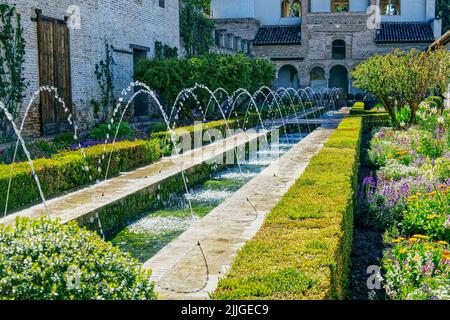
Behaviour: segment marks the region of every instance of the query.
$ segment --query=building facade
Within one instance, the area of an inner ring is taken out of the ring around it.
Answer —
[[[179,19],[179,0],[20,0],[5,0],[9,4],[15,4],[17,11],[21,14],[22,22],[25,31],[26,49],[26,60],[24,76],[30,83],[26,100],[41,85],[52,85],[59,88],[59,92],[73,114],[78,126],[85,130],[98,121],[94,112],[93,101],[101,101],[101,91],[95,73],[96,65],[106,57],[106,44],[112,46],[113,70],[115,98],[132,82],[135,65],[142,57],[151,57],[154,53],[156,41],[175,47],[180,48]],[[34,104],[28,117],[25,129],[29,135],[47,135],[57,133],[68,129],[65,115],[54,99],[48,95],[41,95],[40,99]],[[153,111],[148,100],[142,98],[137,100],[128,113],[130,118],[145,119]]]
[[[333,87],[341,87],[346,93],[355,93],[359,92],[352,86],[350,72],[357,64],[378,53],[383,54],[395,49],[425,48],[441,36],[441,19],[435,15],[435,0],[301,0],[212,0],[211,14],[216,23],[216,44],[232,48],[234,37],[248,45],[245,49],[250,50],[252,54],[269,58],[277,67],[277,87],[310,87],[314,88]]]

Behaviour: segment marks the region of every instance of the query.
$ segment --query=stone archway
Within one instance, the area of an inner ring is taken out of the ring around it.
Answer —
[[[310,76],[310,87],[313,89],[327,88],[328,84],[326,77],[326,75],[324,69],[320,67],[315,67],[311,69]]]
[[[276,84],[278,88],[284,87],[285,88],[293,88],[297,90],[300,87],[299,82],[299,77],[297,69],[294,66],[290,65],[284,65],[279,69],[278,74],[277,82]]]
[[[329,88],[342,88],[344,92],[344,94],[348,94],[349,90],[348,70],[343,66],[341,65],[337,65],[333,67],[332,67],[330,71],[329,86]]]

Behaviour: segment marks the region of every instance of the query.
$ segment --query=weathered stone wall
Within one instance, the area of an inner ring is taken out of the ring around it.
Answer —
[[[31,20],[35,13],[35,9],[42,9],[42,15],[63,20],[65,16],[70,16],[66,11],[70,5],[76,5],[80,8],[81,22],[80,29],[70,29],[70,41],[73,108],[78,125],[85,130],[94,123],[92,108],[90,104],[91,99],[100,100],[100,90],[94,72],[96,63],[105,58],[105,40],[117,50],[112,54],[115,62],[113,67],[115,91],[115,95],[119,96],[123,88],[127,87],[133,79],[133,51],[130,45],[135,45],[149,48],[148,56],[154,55],[154,41],[160,41],[172,47],[180,47],[179,24],[179,0],[165,0],[165,8],[159,7],[159,0],[20,0],[5,0],[10,4],[16,4],[17,10],[22,16],[22,22],[25,29],[26,51],[25,77],[30,83],[27,99],[31,93],[39,87],[38,47],[37,36],[37,23]],[[39,108],[37,102],[33,107],[27,126],[28,132],[36,135],[40,134]]]

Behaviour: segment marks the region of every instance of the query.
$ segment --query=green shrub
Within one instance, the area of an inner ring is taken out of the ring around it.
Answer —
[[[97,145],[85,149],[86,157],[85,159],[80,151],[67,151],[56,154],[49,159],[41,158],[33,162],[35,168],[44,193],[46,197],[54,196],[104,177],[108,160],[102,161],[101,170],[98,170],[99,162],[104,154],[104,145]],[[143,165],[149,164],[161,158],[160,142],[154,139],[149,141],[141,140],[120,142],[116,143],[112,152],[111,162],[109,170],[109,177],[121,172],[131,170]],[[14,165],[8,208],[11,210],[41,200],[28,162],[21,162]],[[0,207],[4,208],[10,174],[10,165],[0,165]],[[107,144],[105,150],[108,157],[113,144]],[[82,169],[89,166],[89,173]]]
[[[450,242],[450,230],[446,222],[450,219],[447,211],[450,206],[450,196],[448,193],[450,187],[442,186],[447,189],[443,190],[433,191],[427,194],[417,196],[417,195],[411,197],[403,214],[401,225],[401,231],[404,235],[411,236],[415,234],[423,234],[434,240],[441,240]]]
[[[90,132],[90,137],[95,140],[102,140],[106,139],[108,133],[109,135],[111,140],[113,139],[119,126],[118,123],[114,123],[116,124],[111,125],[111,129],[108,129],[108,124],[101,124],[97,127],[92,129]],[[133,130],[128,123],[124,122],[122,122],[120,126],[119,130],[117,134],[117,138],[132,138],[133,136]]]
[[[216,299],[323,299],[344,298],[347,284],[353,229],[353,199],[356,186],[362,121],[361,117],[350,117],[345,119],[332,135],[323,148],[311,161],[304,173],[289,190],[267,217],[263,225],[252,240],[246,243],[239,252],[228,275],[220,280],[218,288],[212,297]]]
[[[167,131],[167,126],[165,122],[157,122],[155,123],[151,123],[148,125],[148,129],[149,135],[153,134],[154,133],[160,132]]]
[[[431,103],[432,104],[439,109],[442,109],[444,105],[444,103],[443,99],[437,96],[431,96],[425,99],[425,101],[429,103],[431,107]]]
[[[259,119],[257,115],[251,114],[245,119],[243,115],[227,121],[223,120],[212,121],[205,123],[177,128],[174,130],[176,138],[181,139],[183,135],[189,133],[191,140],[191,147],[194,148],[194,136],[198,135],[202,137],[202,141],[206,131],[212,129],[219,130],[225,138],[228,133],[228,129],[232,130],[235,129],[242,129],[244,126],[246,129],[255,127],[258,123]],[[151,137],[161,140],[161,147],[163,155],[170,155],[173,149],[173,142],[172,144],[170,133],[165,131],[151,133]]]
[[[140,300],[155,299],[154,286],[150,279],[150,272],[142,270],[138,262],[112,245],[102,240],[98,235],[80,228],[73,222],[64,225],[47,218],[35,220],[18,219],[14,229],[0,229],[0,299],[29,300],[83,300],[92,299],[101,300],[105,299],[110,300]]]
[[[245,88],[251,92],[255,91],[265,84],[269,86],[273,83],[275,75],[274,65],[268,60],[260,58],[248,58],[245,54],[229,55],[208,54],[203,56],[183,60],[173,59],[164,59],[142,60],[138,65],[136,75],[137,80],[145,83],[157,92],[162,95],[166,103],[171,105],[180,91],[187,87],[193,86],[197,83],[204,84],[212,90],[221,87],[231,93],[240,88]],[[200,100],[205,93],[206,103],[210,97],[206,92],[197,92]]]

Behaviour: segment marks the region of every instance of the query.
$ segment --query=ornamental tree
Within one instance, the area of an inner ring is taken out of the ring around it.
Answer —
[[[398,74],[402,68],[396,54],[392,53],[385,55],[374,55],[365,62],[358,65],[352,72],[353,82],[354,86],[366,92],[371,94],[381,101],[388,112],[394,125],[397,125],[397,115],[396,117],[397,108],[401,103],[401,97],[398,90],[397,81]]]
[[[404,101],[409,107],[411,112],[409,121],[410,125],[415,123],[416,116],[420,103],[426,98],[428,94],[436,92],[440,93],[445,92],[450,80],[450,53],[446,50],[441,49],[435,50],[421,51],[413,49],[408,52],[402,52],[398,53],[398,58],[400,62],[401,69],[397,79],[397,87]]]

